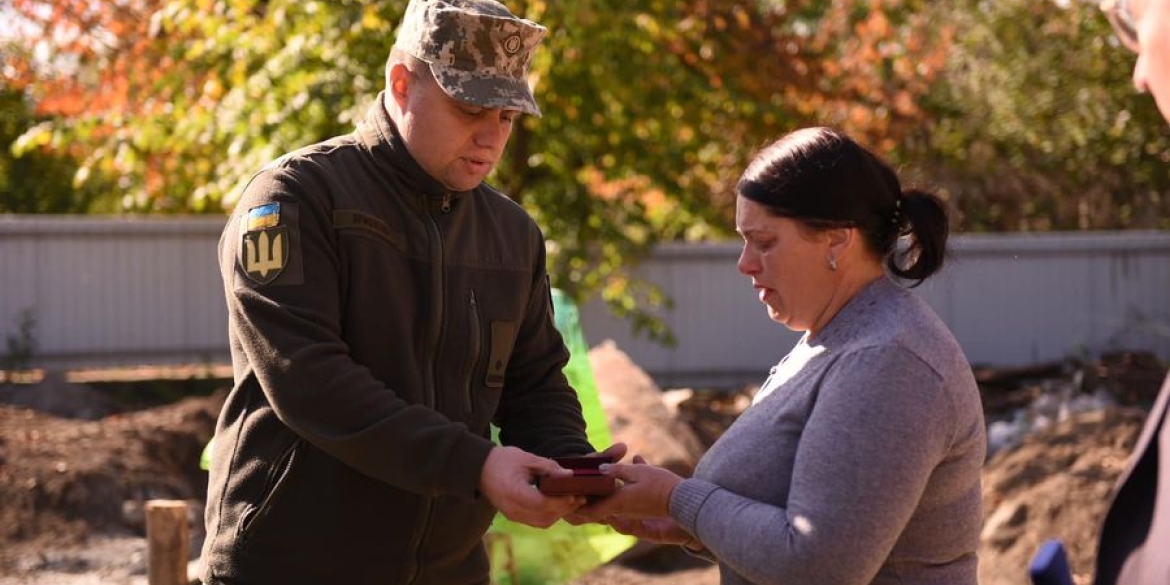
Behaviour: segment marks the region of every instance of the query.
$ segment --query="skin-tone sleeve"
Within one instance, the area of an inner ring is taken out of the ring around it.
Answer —
[[[867,583],[875,576],[914,513],[932,473],[948,451],[954,435],[955,407],[937,371],[901,346],[864,349],[838,358],[820,382],[819,394],[797,448],[787,508],[744,497],[706,481],[689,479],[677,486],[671,501],[671,515],[692,534],[696,534],[721,562],[757,583]]]

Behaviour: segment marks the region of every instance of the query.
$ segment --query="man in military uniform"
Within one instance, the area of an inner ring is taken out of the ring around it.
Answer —
[[[411,0],[386,67],[386,87],[354,132],[284,155],[253,176],[221,237],[219,259],[226,292],[235,381],[219,418],[210,469],[202,579],[207,583],[472,584],[488,582],[489,566],[482,540],[496,512],[532,526],[547,527],[583,503],[579,496],[544,497],[530,484],[541,474],[567,475],[550,457],[592,453],[577,397],[561,372],[569,356],[553,321],[543,233],[521,207],[482,181],[498,162],[520,114],[541,115],[525,79],[531,57],[546,29],[514,15],[495,0]],[[491,422],[498,426],[501,446],[491,442]],[[619,443],[608,452],[620,459],[626,449]]]

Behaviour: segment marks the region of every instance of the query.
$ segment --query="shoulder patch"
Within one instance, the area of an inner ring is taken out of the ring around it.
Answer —
[[[238,250],[238,262],[246,276],[252,281],[262,285],[271,283],[282,273],[289,262],[292,245],[289,224],[282,221],[281,204],[276,201],[250,208],[245,217],[245,228]],[[291,213],[287,219],[295,226],[295,213]]]
[[[251,208],[248,213],[248,221],[247,230],[249,231],[262,229],[276,226],[280,224],[280,202],[273,202],[267,204]]]
[[[267,284],[275,279],[283,270],[288,263],[289,253],[289,234],[286,226],[277,226],[254,231],[245,232],[240,250],[240,262],[246,275],[252,280],[260,284]]]

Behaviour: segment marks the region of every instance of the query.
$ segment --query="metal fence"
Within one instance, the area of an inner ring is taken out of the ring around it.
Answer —
[[[229,360],[226,338],[226,313],[216,257],[217,239],[226,219],[221,217],[147,218],[136,219],[53,216],[0,216],[0,342],[22,337],[20,326],[26,315],[34,320],[32,335],[35,342],[34,365],[54,369],[176,363],[215,363]]]
[[[149,218],[110,218],[47,216],[0,216],[0,344],[29,337],[36,343],[31,365],[53,369],[159,364],[221,364],[228,360],[222,286],[216,263],[216,244],[225,220],[221,217]],[[1115,350],[1149,351],[1170,362],[1170,231],[1030,234],[960,235],[952,239],[952,255],[943,273],[915,290],[932,305],[956,335],[973,364],[1014,366]],[[581,307],[582,325],[590,345],[611,339],[662,386],[729,386],[757,380],[799,337],[768,320],[747,279],[734,269],[739,247],[736,243],[664,244],[640,265],[636,274],[659,285],[674,301],[673,311],[660,313],[679,341],[669,348],[632,334],[629,324],[616,319],[594,300]],[[31,318],[32,330],[20,329],[24,318]],[[11,349],[0,345],[0,358]]]
[[[1170,360],[1170,232],[1101,232],[1077,233],[962,235],[951,238],[950,255],[942,272],[915,289],[952,329],[972,364],[1002,367],[1021,366],[1073,357],[1093,357],[1109,351],[1150,351],[1164,361]],[[676,347],[666,348],[632,336],[627,325],[613,319],[595,302],[582,307],[582,319],[591,345],[610,337],[662,385],[728,386],[759,380],[792,346],[800,336],[769,320],[747,278],[736,271],[739,244],[663,245],[639,270],[675,298],[675,309],[663,316],[679,339]]]

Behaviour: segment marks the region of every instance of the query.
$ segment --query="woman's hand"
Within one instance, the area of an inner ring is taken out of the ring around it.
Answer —
[[[639,539],[664,544],[673,544],[687,547],[694,551],[698,551],[704,548],[700,542],[670,518],[647,518],[637,519],[614,517],[606,523],[619,533],[633,536]]]
[[[580,508],[567,519],[571,523],[597,522],[608,523],[610,517],[620,517],[630,519],[643,518],[668,517],[670,498],[675,487],[682,481],[681,477],[666,469],[647,464],[642,456],[635,456],[632,464],[613,464],[601,466],[601,471],[618,479],[618,488],[613,494],[602,499],[591,502]]]

